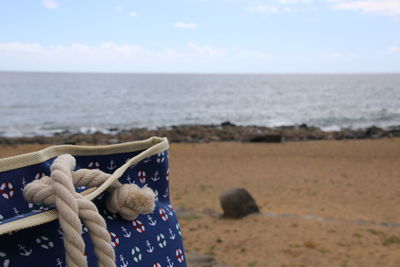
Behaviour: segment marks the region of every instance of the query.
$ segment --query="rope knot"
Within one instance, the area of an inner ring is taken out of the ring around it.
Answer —
[[[57,157],[51,166],[51,177],[45,176],[26,185],[23,192],[25,199],[29,202],[38,204],[55,205],[59,215],[59,222],[64,234],[64,246],[66,250],[66,258],[68,267],[83,267],[87,266],[87,261],[84,255],[85,249],[85,245],[82,236],[82,225],[79,218],[81,218],[89,230],[89,233],[94,245],[100,267],[115,267],[115,253],[111,243],[111,239],[104,219],[98,212],[97,208],[94,203],[75,191],[75,186],[81,186],[94,187],[99,186],[109,179],[111,175],[98,170],[81,169],[73,172],[76,165],[76,161],[74,157],[68,154]],[[113,213],[119,213],[122,218],[128,220],[133,220],[140,214],[147,214],[153,212],[155,205],[155,194],[150,188],[146,187],[140,188],[136,185],[132,184],[121,184],[118,180],[113,182],[109,188],[110,195],[106,201],[107,208]]]
[[[131,184],[125,184],[120,186],[112,191],[110,197],[106,200],[107,208],[110,212],[114,213],[118,213],[123,219],[128,220],[133,220],[140,214],[148,214],[154,211],[155,205],[155,194],[151,189],[146,186],[140,189],[137,185]]]

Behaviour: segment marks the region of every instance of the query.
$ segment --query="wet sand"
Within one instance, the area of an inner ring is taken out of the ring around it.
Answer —
[[[275,144],[257,143],[237,143],[233,142],[221,143],[191,144],[183,143],[171,145],[170,161],[171,169],[170,173],[171,190],[173,205],[177,210],[186,209],[186,214],[180,218],[187,251],[213,255],[218,261],[234,266],[348,266],[400,266],[400,227],[388,227],[400,223],[400,137],[387,139],[365,140],[293,142]],[[221,213],[218,199],[220,192],[229,187],[244,187],[253,195],[260,207],[262,212],[279,216],[252,215],[240,220],[219,219],[216,214]],[[2,145],[0,151],[1,157],[33,151],[47,146],[27,144],[28,145]],[[296,214],[303,217],[296,217],[286,214]],[[307,215],[319,216],[322,220]]]

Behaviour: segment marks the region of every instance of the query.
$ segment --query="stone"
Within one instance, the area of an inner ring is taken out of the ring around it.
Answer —
[[[278,143],[282,142],[282,135],[278,134],[268,134],[266,135],[258,135],[253,137],[248,141],[253,142],[259,142],[274,143]]]
[[[220,196],[220,203],[225,217],[230,218],[241,218],[253,213],[259,213],[259,209],[254,199],[246,189],[240,188],[232,188],[224,191]]]
[[[221,125],[223,127],[227,127],[228,126],[233,127],[237,126],[229,121],[224,121],[226,122],[222,122]]]
[[[370,127],[365,130],[365,134],[367,138],[377,138],[381,136],[382,134],[383,136],[384,130],[378,127],[374,126],[373,126],[371,127]]]

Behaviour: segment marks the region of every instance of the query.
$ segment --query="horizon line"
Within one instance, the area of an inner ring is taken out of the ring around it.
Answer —
[[[358,72],[150,72],[152,71],[144,72],[128,72],[100,71],[58,71],[36,70],[35,71],[29,70],[0,70],[0,73],[23,73],[46,74],[107,74],[129,74],[152,75],[361,75],[359,74],[370,75],[393,75],[400,74],[400,71],[393,72],[385,71]]]

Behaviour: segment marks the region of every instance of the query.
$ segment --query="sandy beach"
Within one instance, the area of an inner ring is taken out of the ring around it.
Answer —
[[[215,255],[218,260],[237,266],[400,266],[400,229],[353,222],[357,220],[380,222],[400,222],[398,209],[400,202],[400,139],[380,139],[381,140],[301,142],[277,144],[223,143],[199,144],[176,144],[171,147],[172,162],[172,188],[174,204],[198,211],[209,209],[220,212],[218,200],[219,193],[228,187],[245,187],[253,194],[262,211],[280,214],[316,215],[325,218],[338,218],[344,221],[321,221],[303,218],[281,218],[262,216],[250,216],[239,221],[218,219],[205,215],[182,220],[187,249]]]
[[[287,142],[274,144],[227,142],[196,144],[180,143],[171,145],[170,154],[171,173],[170,177],[172,201],[175,208],[182,213],[181,220],[186,251],[213,255],[218,261],[234,266],[287,266],[337,266],[341,267],[360,266],[400,266],[400,212],[400,138],[385,138],[374,140],[366,140]],[[231,187],[244,187],[253,195],[262,211],[262,215],[252,215],[240,220],[222,219],[217,216],[222,212],[219,203],[219,194],[224,190]],[[49,145],[29,144],[1,145],[0,153],[1,157],[19,154],[44,148]]]

